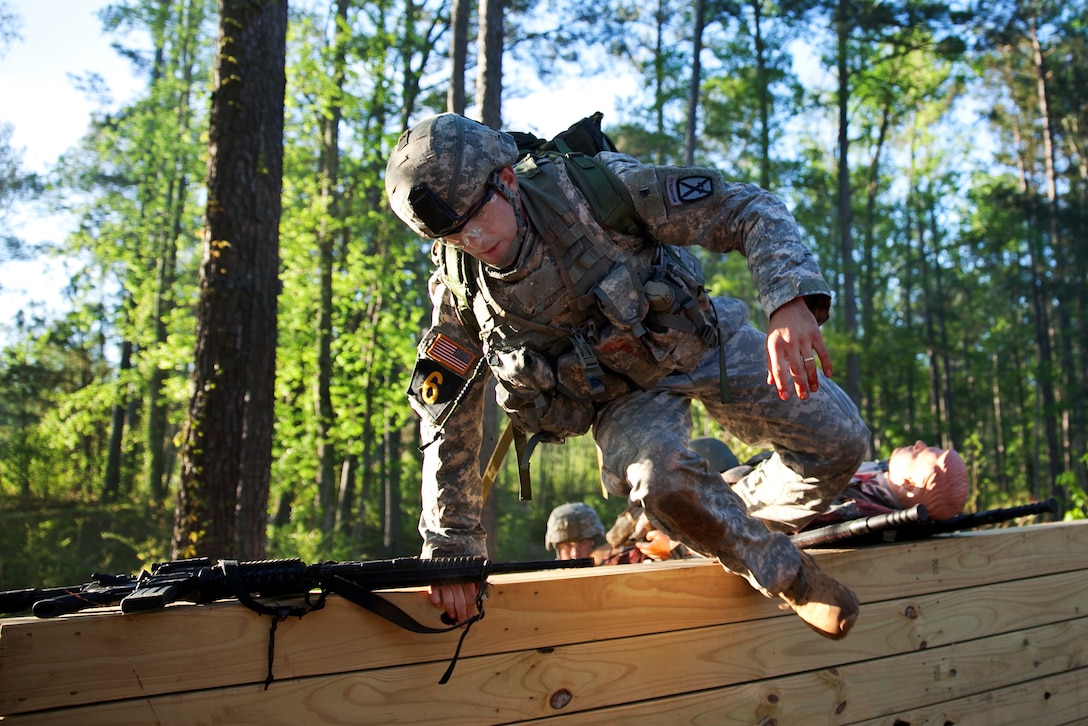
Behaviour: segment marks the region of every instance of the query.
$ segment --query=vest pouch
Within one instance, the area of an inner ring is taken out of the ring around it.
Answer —
[[[650,389],[672,371],[672,364],[666,360],[664,364],[651,351],[645,330],[643,336],[639,337],[629,330],[621,330],[609,325],[600,332],[594,350],[600,363],[610,369],[621,373],[641,389]]]
[[[708,349],[708,343],[696,332],[673,328],[667,328],[660,332],[656,332],[648,329],[643,340],[655,356],[660,356],[662,367],[670,368],[674,371],[689,372],[694,369]]]
[[[548,362],[543,356],[527,347],[505,349],[490,349],[487,353],[487,364],[498,381],[510,388],[514,392],[535,397],[537,393],[546,392],[556,388],[556,377]]]
[[[593,293],[597,299],[599,309],[612,324],[621,330],[634,330],[636,335],[641,334],[641,325],[649,309],[649,303],[646,297],[641,283],[628,266],[618,263],[594,289]]]
[[[718,336],[716,316],[712,308],[712,303],[705,291],[700,262],[690,251],[681,247],[661,246],[653,276],[645,285],[647,289],[668,293],[655,296],[651,311],[646,320],[646,334],[643,339],[649,349],[658,361],[679,371],[688,372],[694,369],[710,346],[717,344]]]
[[[522,430],[537,433],[547,433],[562,437],[583,435],[589,430],[595,415],[595,408],[587,397],[569,397],[556,391],[557,381],[555,373],[544,356],[524,346],[507,349],[490,349],[487,354],[487,363],[496,379],[496,402]]]
[[[594,404],[587,400],[579,401],[553,391],[548,394],[542,394],[530,399],[521,394],[508,390],[500,381],[496,389],[496,400],[519,429],[534,433],[547,433],[562,438],[570,436],[580,436],[588,432],[597,413]]]
[[[595,367],[591,362],[588,371],[585,356],[578,351],[572,350],[557,358],[557,383],[559,392],[577,400],[609,401],[629,391],[630,387],[622,378],[601,369],[599,362]]]

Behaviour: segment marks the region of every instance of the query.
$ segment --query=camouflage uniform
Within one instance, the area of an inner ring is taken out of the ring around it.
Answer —
[[[869,433],[850,399],[821,373],[819,389],[806,400],[779,400],[776,389],[767,383],[766,336],[749,324],[746,304],[732,298],[716,298],[706,304],[716,314],[719,340],[724,347],[730,401],[722,403],[718,348],[709,346],[691,365],[665,367],[658,382],[588,403],[569,397],[571,406],[591,405],[593,435],[600,454],[602,481],[607,490],[644,506],[653,525],[692,549],[718,558],[726,569],[741,575],[766,594],[778,594],[791,586],[800,566],[800,555],[783,533],[795,530],[827,507],[850,481],[867,448]],[[498,339],[477,296],[473,307],[489,344],[481,348],[479,339],[461,323],[451,291],[437,273],[431,280],[432,326],[421,341],[411,400],[420,416],[424,451],[421,529],[424,557],[485,555],[479,458],[483,396],[490,365],[502,379],[506,362],[487,355]],[[726,182],[715,169],[648,166],[620,153],[598,155],[623,180],[649,233],[662,245],[698,245],[721,254],[735,251],[745,255],[765,313],[803,296],[821,325],[829,315],[830,293],[789,212],[777,198],[755,186]],[[492,307],[514,304],[533,323],[562,327],[570,313],[555,303],[561,275],[538,231],[547,223],[530,215],[516,263],[506,272],[482,266]],[[700,400],[712,417],[739,440],[777,452],[732,488],[690,448],[691,400]],[[552,173],[582,225],[608,237],[637,258],[640,241],[600,227],[560,164]],[[428,404],[427,381],[449,381],[450,365],[467,378],[480,371],[479,379],[457,393],[456,406],[436,407]],[[524,377],[538,370],[531,328],[514,341],[530,351],[516,360]],[[555,339],[535,342],[536,350],[555,350]],[[434,349],[443,345],[442,364],[436,368]]]

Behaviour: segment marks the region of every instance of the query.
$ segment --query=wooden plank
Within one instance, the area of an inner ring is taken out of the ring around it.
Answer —
[[[1088,638],[1088,620],[1081,619],[893,657],[673,697],[645,701],[548,719],[549,726],[631,723],[650,723],[667,713],[672,723],[752,724],[845,724],[863,722],[914,726],[914,722],[898,717],[902,713],[941,712],[944,703],[963,698],[965,703],[987,704],[993,693],[1007,686],[1011,697],[1028,682],[1077,672],[1072,678],[1073,684],[1083,681],[1084,644]],[[984,708],[987,718],[976,723],[1044,725],[1033,718],[1006,718],[1006,713],[988,705]],[[1079,723],[1077,718],[1064,722],[1065,714],[1083,712],[1082,694],[1066,694],[1061,705],[1062,713],[1046,723]],[[945,723],[961,724],[952,718]],[[527,723],[544,724],[542,720]]]
[[[270,621],[232,602],[200,606],[184,605],[149,614],[121,616],[117,610],[80,614],[53,620],[22,618],[0,621],[0,714],[183,691],[264,682]],[[794,634],[799,648],[825,643],[772,601],[756,595],[741,578],[725,575],[714,563],[691,561],[494,577],[486,617],[467,635],[464,656],[527,651],[592,641],[722,625],[776,619],[773,626]],[[1088,522],[1042,525],[853,550],[815,552],[820,564],[857,590],[864,603],[1076,569],[1088,561]],[[279,679],[354,672],[400,664],[431,663],[441,672],[454,651],[459,633],[432,635],[409,633],[351,604],[332,597],[325,610],[278,625],[274,671]],[[423,622],[438,625],[436,612],[418,591],[391,593],[388,597]],[[871,617],[866,606],[858,629]]]
[[[1034,726],[1061,726],[1088,723],[1088,666],[1064,673],[1028,681],[1011,686],[921,708],[917,708],[878,718],[857,722],[852,726],[948,726],[993,726],[997,724],[1030,724]]]
[[[349,722],[363,713],[368,723],[503,723],[561,715],[574,722],[607,723],[620,716],[640,718],[682,707],[694,718],[706,705],[697,694],[692,703],[676,701],[672,694],[711,692],[753,684],[762,689],[782,680],[781,690],[807,701],[827,701],[828,673],[857,673],[842,680],[849,685],[851,712],[855,718],[874,716],[873,708],[890,703],[882,694],[901,673],[908,674],[897,688],[900,701],[910,708],[948,699],[948,694],[933,687],[934,673],[960,649],[959,660],[970,658],[972,648],[984,647],[983,663],[972,670],[960,662],[944,665],[947,672],[960,670],[968,687],[989,688],[1016,683],[1021,674],[1008,664],[1007,650],[1016,651],[1031,628],[1068,620],[1086,629],[1083,613],[1088,612],[1088,579],[1082,571],[873,604],[865,625],[843,642],[815,641],[797,619],[769,619],[677,632],[590,642],[551,649],[469,658],[460,661],[449,684],[437,685],[446,663],[433,663],[277,682],[266,692],[256,685],[164,696],[42,714],[30,723],[101,723],[140,722],[153,717],[163,724],[225,721],[243,713],[255,723],[265,721],[324,723]],[[1055,662],[1044,652],[1071,636],[1064,631],[1033,652],[1032,660]],[[988,656],[997,658],[1003,667],[977,678]],[[886,657],[892,652],[926,659],[921,665]],[[1011,632],[1014,644],[985,645]],[[1054,593],[1054,599],[1039,603],[1038,592]],[[867,701],[858,692],[866,694],[869,712],[853,707]],[[1038,666],[1026,670],[1034,676],[1042,672]],[[781,695],[769,695],[769,703],[777,703]],[[741,691],[751,700],[753,691]]]

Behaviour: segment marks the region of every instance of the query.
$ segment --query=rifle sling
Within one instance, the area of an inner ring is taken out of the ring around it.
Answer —
[[[471,626],[483,617],[483,600],[486,594],[486,581],[478,588],[476,601],[477,613],[463,622],[456,623],[443,628],[435,628],[421,624],[396,605],[348,579],[333,575],[325,585],[332,592],[382,617],[401,628],[418,633],[444,633],[464,626],[454,653],[447,670],[437,683],[445,684],[451,676],[457,661],[465,638]]]
[[[300,618],[313,610],[320,609],[324,606],[324,592],[316,604],[311,605],[307,596],[307,607],[289,605],[271,606],[263,604],[253,598],[241,572],[239,560],[219,560],[218,566],[225,578],[227,585],[236,599],[245,606],[261,615],[269,615],[273,619],[270,627],[267,660],[267,671],[264,687],[266,691],[274,679],[273,667],[275,640],[275,633],[279,622],[291,616]]]
[[[435,628],[421,624],[396,605],[352,581],[341,576],[333,575],[320,583],[322,592],[316,604],[310,604],[307,592],[307,607],[291,605],[269,606],[254,599],[242,575],[238,560],[220,560],[219,566],[234,597],[242,604],[261,615],[272,616],[268,650],[268,666],[265,684],[266,690],[273,681],[274,638],[278,623],[290,616],[301,617],[315,610],[323,608],[327,594],[332,592],[364,608],[406,630],[418,633],[444,633],[463,626],[452,660],[438,684],[445,684],[451,676],[465,638],[471,626],[483,617],[483,601],[486,596],[486,580],[479,585],[476,599],[477,613],[463,622],[453,624],[443,628]]]
[[[514,429],[512,419],[507,425],[494,447],[482,476],[482,501],[486,501],[513,437]]]

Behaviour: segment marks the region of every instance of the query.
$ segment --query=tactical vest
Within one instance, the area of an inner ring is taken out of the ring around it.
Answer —
[[[718,327],[697,259],[685,248],[659,245],[646,235],[611,235],[599,224],[582,224],[556,179],[556,164],[564,164],[576,185],[583,169],[570,173],[571,163],[585,165],[588,158],[627,190],[600,161],[577,154],[565,156],[525,157],[515,168],[529,225],[538,235],[543,264],[534,264],[507,283],[497,274],[485,274],[479,261],[443,244],[438,258],[444,282],[457,299],[459,314],[466,326],[479,334],[489,367],[497,379],[497,400],[521,429],[558,439],[586,433],[594,420],[597,406],[636,388],[649,389],[670,373],[691,371],[709,348],[718,344]],[[590,201],[595,220],[601,209],[634,208],[628,199]]]

